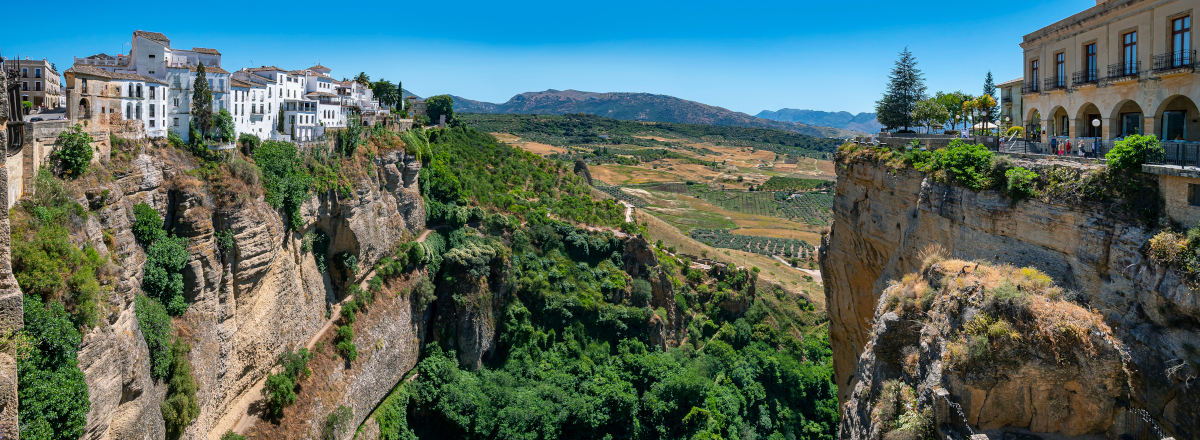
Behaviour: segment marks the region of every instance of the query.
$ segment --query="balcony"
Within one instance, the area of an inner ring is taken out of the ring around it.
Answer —
[[[1136,79],[1141,74],[1142,68],[1141,61],[1135,62],[1126,62],[1109,65],[1107,79],[1110,82],[1115,82],[1130,79]]]
[[[1169,73],[1194,72],[1196,64],[1196,50],[1188,51],[1176,51],[1154,56],[1153,59],[1153,72],[1157,74]]]
[[[1011,96],[1003,96],[1001,99],[1002,104],[1012,104],[1014,100],[1015,99]]]
[[[1030,82],[1026,82],[1022,85],[1021,94],[1029,94],[1038,93],[1040,90],[1037,83],[1036,79]]]
[[[1074,72],[1072,79],[1072,85],[1076,87],[1084,85],[1093,85],[1099,82],[1100,78],[1096,70],[1083,70],[1085,71]]]
[[[1043,91],[1051,91],[1059,89],[1067,89],[1067,83],[1065,77],[1059,77],[1057,78],[1049,78],[1045,79],[1043,86]]]

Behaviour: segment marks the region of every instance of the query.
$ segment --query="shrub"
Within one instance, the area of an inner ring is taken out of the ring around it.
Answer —
[[[232,430],[228,430],[226,433],[221,436],[220,440],[246,440],[246,437],[242,435],[234,433]]]
[[[1154,135],[1130,135],[1116,144],[1105,156],[1108,168],[1127,174],[1141,171],[1141,165],[1149,161],[1161,160],[1165,153],[1163,147]]]
[[[1023,290],[1017,285],[1007,281],[1002,283],[993,289],[988,291],[983,305],[985,310],[992,312],[998,315],[1009,316],[1023,316],[1028,312],[1028,308],[1031,300],[1029,292]]]
[[[231,175],[249,185],[256,186],[260,184],[261,180],[261,173],[255,164],[242,159],[239,157],[234,157],[228,164]]]
[[[164,234],[163,227],[164,221],[158,212],[148,204],[144,203],[135,204],[133,211],[134,215],[134,221],[131,227],[133,233],[135,237],[143,246],[147,246],[155,241]]]
[[[1018,201],[1027,198],[1036,196],[1035,182],[1037,178],[1037,174],[1032,171],[1022,167],[1017,167],[1007,170],[1004,175],[1007,183],[1005,189],[1006,194],[1014,201]]]
[[[348,340],[344,340],[337,343],[337,348],[340,354],[345,358],[347,362],[354,362],[357,357],[357,350],[356,346],[352,341]]]
[[[166,310],[159,302],[144,295],[138,295],[135,299],[135,315],[150,355],[151,373],[152,377],[159,379],[165,379],[171,371],[173,353],[171,344],[172,332],[172,321]]]
[[[358,304],[356,300],[352,300],[345,303],[340,310],[340,314],[343,319],[347,324],[351,324],[355,322],[356,317],[356,313],[358,309]]]
[[[187,356],[191,349],[190,345],[177,338],[171,348],[172,354],[171,375],[168,381],[168,393],[165,400],[160,405],[167,432],[168,438],[179,438],[186,427],[192,423],[199,414],[199,406],[195,395],[197,388],[192,372],[192,367]]]
[[[981,144],[970,144],[957,138],[949,144],[946,148],[935,150],[926,165],[926,171],[944,171],[947,178],[972,190],[983,190],[987,185],[985,171],[989,170],[993,155],[991,151]]]
[[[295,145],[287,142],[265,141],[254,153],[253,158],[261,171],[266,191],[266,200],[272,207],[283,210],[288,217],[290,227],[294,230],[298,230],[302,224],[299,207],[307,198],[314,179],[304,167]]]
[[[1169,230],[1163,230],[1149,240],[1148,253],[1152,260],[1160,264],[1174,264],[1180,261],[1189,248],[1188,241],[1183,235]]]
[[[186,147],[186,144],[182,138],[179,134],[173,131],[169,131],[167,137],[169,145],[174,148],[179,148],[181,149]]]
[[[300,380],[305,379],[312,373],[307,364],[312,358],[312,353],[306,348],[300,348],[298,351],[281,354],[278,364],[284,367],[284,373],[293,378]]]
[[[65,175],[75,177],[81,176],[91,162],[94,153],[91,144],[93,140],[89,133],[82,131],[82,126],[76,124],[66,131],[59,134],[56,141],[59,147],[53,152],[53,158],[58,161]]]
[[[293,379],[286,374],[282,373],[276,373],[268,376],[264,387],[264,391],[266,395],[266,413],[268,417],[277,419],[282,416],[284,408],[295,403],[297,397],[295,391],[296,384]]]
[[[258,136],[248,133],[243,133],[238,138],[238,143],[243,154],[248,157],[253,157],[255,151],[261,144],[261,140]]]
[[[145,294],[166,304],[167,309],[173,317],[183,314],[186,310],[188,305],[183,295],[184,286],[181,272],[190,257],[186,247],[187,239],[182,237],[165,236],[153,242],[147,249],[142,286]]]
[[[641,279],[634,279],[632,283],[631,304],[638,307],[644,307],[649,305],[652,298],[652,287],[648,281]]]
[[[328,415],[325,420],[322,438],[328,440],[334,440],[340,437],[343,432],[347,428],[346,424],[352,420],[352,410],[344,405],[340,405]]]
[[[30,344],[22,356],[17,356],[18,378],[18,397],[20,404],[19,437],[25,439],[46,440],[62,438],[77,438],[82,437],[90,405],[88,391],[83,372],[78,368],[77,349],[82,337],[60,303],[52,302],[44,305],[37,296],[25,295],[23,300],[24,326],[21,331]]]

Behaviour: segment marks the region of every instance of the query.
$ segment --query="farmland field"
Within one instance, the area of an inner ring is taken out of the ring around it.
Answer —
[[[815,257],[815,249],[813,245],[800,240],[732,234],[727,230],[715,229],[693,229],[690,234],[692,238],[714,247],[739,250],[770,256],[778,255],[786,259],[798,259],[807,261]]]

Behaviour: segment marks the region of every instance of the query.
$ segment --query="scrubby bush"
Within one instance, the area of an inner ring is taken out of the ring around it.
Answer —
[[[1007,170],[1004,175],[1006,180],[1005,192],[1012,200],[1017,201],[1036,196],[1037,193],[1035,184],[1037,177],[1037,173],[1022,167],[1015,167]]]
[[[163,227],[164,221],[158,212],[152,207],[145,203],[140,203],[134,206],[134,223],[130,226],[134,236],[144,247],[154,242],[164,234]]]
[[[246,437],[242,435],[234,433],[232,430],[228,430],[225,434],[223,434],[220,440],[246,440]]]
[[[638,307],[644,307],[649,305],[652,298],[652,287],[650,283],[643,279],[634,279],[632,283],[631,304]]]
[[[344,405],[340,405],[328,415],[325,420],[322,435],[322,439],[329,440],[335,440],[341,436],[348,426],[346,424],[352,420],[352,410]]]
[[[164,303],[169,313],[174,316],[182,315],[187,309],[188,304],[183,294],[184,290],[182,271],[190,257],[186,247],[187,239],[182,237],[164,236],[155,241],[147,248],[142,287],[143,291],[148,295]]]
[[[301,348],[299,351],[282,354],[277,364],[283,367],[281,372],[270,374],[266,381],[264,389],[266,404],[265,412],[268,418],[275,419],[282,417],[284,408],[295,403],[297,397],[295,390],[301,381],[308,377],[311,372],[307,364],[311,360],[312,354],[305,348]]]
[[[238,144],[243,154],[248,157],[253,157],[255,150],[260,146],[262,141],[258,136],[248,133],[243,133],[238,138]]]
[[[1116,144],[1105,156],[1108,168],[1123,173],[1141,172],[1141,164],[1162,159],[1165,153],[1163,147],[1156,137],[1152,135],[1130,135]]]
[[[82,126],[76,124],[66,131],[59,134],[56,140],[58,147],[53,154],[53,158],[57,161],[65,176],[78,177],[84,173],[91,161],[94,153],[92,145],[93,139],[87,132],[83,131]]]
[[[261,171],[266,190],[266,200],[272,207],[283,210],[288,217],[288,226],[297,231],[302,225],[299,208],[308,197],[314,179],[304,167],[295,145],[287,142],[265,141],[254,153],[253,158]]]
[[[943,171],[948,179],[972,190],[981,190],[987,187],[987,174],[994,154],[981,144],[970,144],[957,138],[945,148],[934,150],[927,163],[925,171]]]

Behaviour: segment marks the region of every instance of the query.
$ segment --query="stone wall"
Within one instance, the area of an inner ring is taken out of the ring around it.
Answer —
[[[23,328],[23,296],[11,271],[10,240],[8,209],[0,210],[0,334],[10,334]],[[18,428],[19,422],[17,389],[18,379],[16,362],[8,354],[0,353],[0,438],[18,438]],[[7,100],[7,83],[4,71],[0,69],[0,107],[0,145],[7,145],[7,123],[10,109]],[[0,195],[8,199],[8,180],[6,167],[0,167]]]

